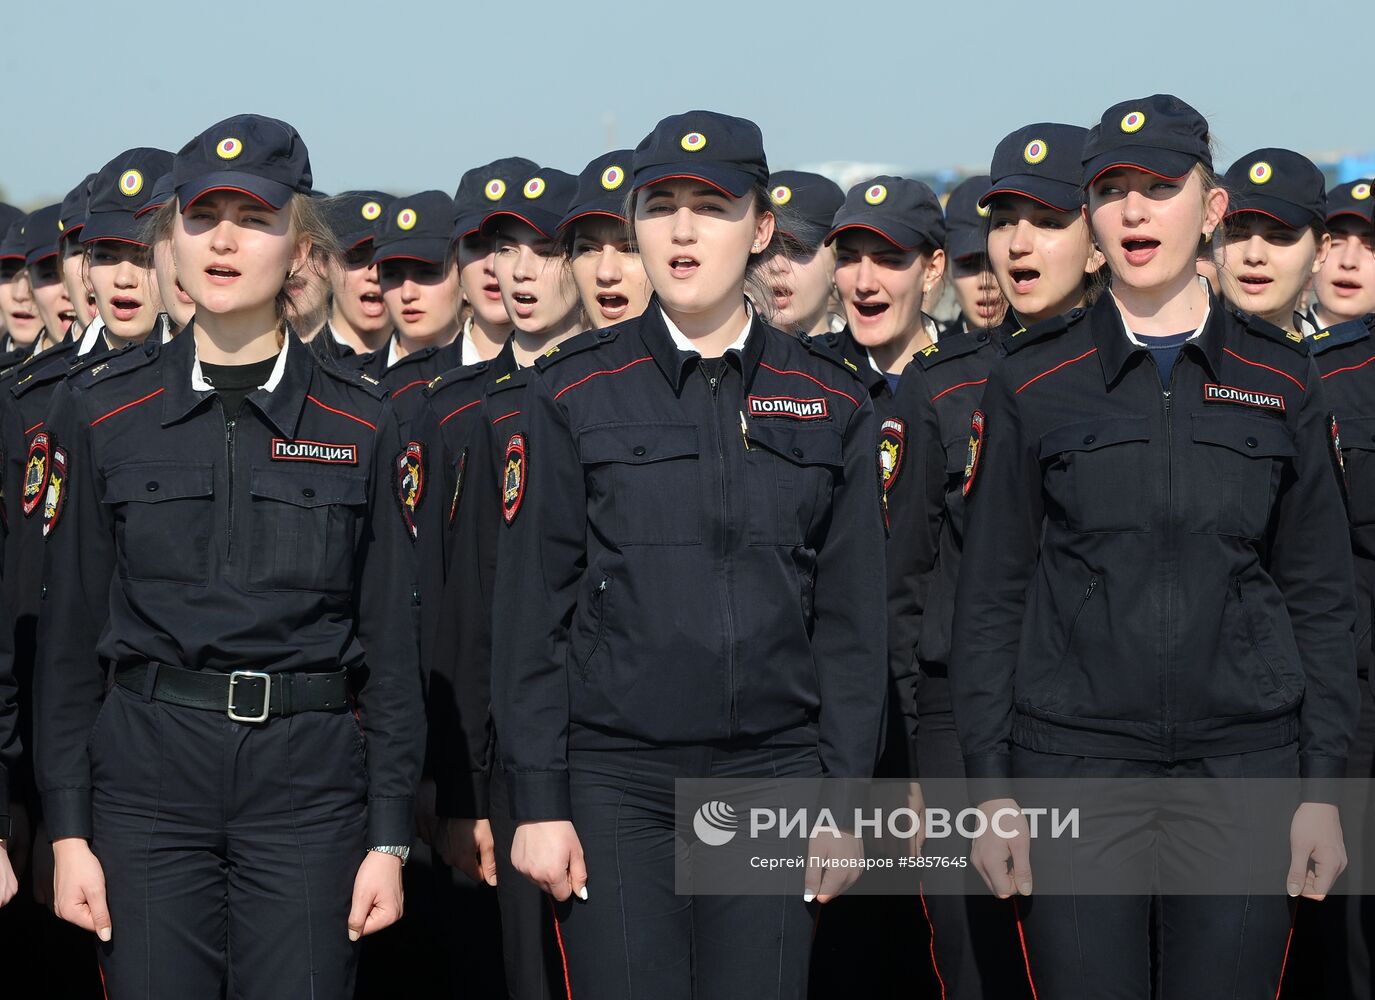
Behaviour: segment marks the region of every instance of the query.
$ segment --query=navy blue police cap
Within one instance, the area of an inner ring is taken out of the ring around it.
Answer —
[[[635,191],[666,180],[681,178],[701,181],[735,198],[744,197],[755,185],[767,185],[769,172],[761,131],[755,122],[702,109],[664,118],[636,147],[632,168]]]
[[[88,174],[78,185],[68,192],[61,204],[59,220],[60,240],[65,241],[76,240],[85,223],[91,185],[95,178],[96,174]]]
[[[825,242],[829,244],[844,230],[854,228],[871,231],[903,250],[926,248],[938,249],[944,246],[946,234],[944,215],[938,199],[930,187],[918,180],[887,175],[880,175],[851,188],[835,217]]]
[[[332,232],[345,252],[353,250],[375,239],[377,229],[387,209],[394,200],[394,196],[378,191],[361,190],[344,192],[325,200],[322,205],[323,214]]]
[[[60,212],[61,208],[60,202],[38,209],[29,215],[22,229],[23,248],[26,265],[31,266],[58,253]]]
[[[590,161],[579,175],[571,204],[558,226],[560,231],[577,220],[590,216],[598,216],[626,222],[624,211],[633,150],[623,149],[602,154]]]
[[[974,175],[964,180],[951,191],[946,201],[945,210],[946,239],[944,248],[948,259],[957,260],[978,255],[986,255],[986,234],[984,220],[990,212],[980,200],[992,181],[989,175]]]
[[[120,153],[99,171],[92,182],[86,223],[80,235],[81,243],[88,243],[100,240],[116,240],[145,245],[144,234],[146,226],[138,221],[137,216],[153,192],[156,179],[172,168],[173,154],[157,148],[140,147]]]
[[[1183,177],[1198,164],[1212,167],[1208,123],[1199,112],[1175,96],[1158,94],[1117,104],[1105,111],[1100,121],[1088,132],[1081,157],[1083,186],[1087,187],[1102,174],[1112,169],[1129,168],[1172,179]]]
[[[517,198],[522,183],[537,173],[539,166],[532,160],[522,157],[505,157],[466,171],[462,176],[454,198],[456,217],[454,238],[462,239],[479,232],[483,220],[490,211],[506,203],[508,198]]]
[[[154,180],[142,207],[135,212],[135,217],[140,218],[165,206],[174,197],[173,172],[169,169]]]
[[[986,208],[996,195],[1014,195],[1030,199],[1058,211],[1071,211],[1083,205],[1083,152],[1089,130],[1078,126],[1058,123],[1035,123],[1016,130],[1000,141],[995,150],[990,169],[991,180],[989,188],[978,200]]]
[[[295,128],[283,121],[258,115],[238,115],[217,123],[186,144],[177,154],[173,167],[173,185],[183,211],[205,194],[221,190],[237,191],[255,198],[274,210],[282,209],[295,193],[309,194],[312,188],[312,174],[307,147]]]
[[[1353,216],[1368,222],[1372,222],[1372,206],[1375,202],[1375,197],[1372,197],[1372,180],[1358,180],[1335,186],[1327,195],[1326,221],[1330,222],[1341,216]]]
[[[814,249],[820,247],[831,227],[832,221],[846,199],[844,191],[831,179],[819,174],[803,171],[785,170],[772,173],[768,181],[770,202],[778,208],[785,210],[785,218],[791,219],[791,229],[779,231],[806,247]]]
[[[496,220],[502,217],[514,217],[530,225],[547,238],[555,235],[571,204],[578,182],[576,177],[564,171],[546,167],[538,167],[534,172],[520,181],[517,188],[507,190],[501,200],[483,216],[479,229],[485,233],[490,232]]]
[[[1231,196],[1227,212],[1228,217],[1244,213],[1257,213],[1276,220],[1288,228],[1297,229],[1325,222],[1327,209],[1324,176],[1317,166],[1302,154],[1284,148],[1263,148],[1244,155],[1232,164],[1224,176],[1224,185]]]
[[[21,212],[17,215],[0,236],[0,261],[17,261],[21,266],[24,259],[24,234],[29,214]],[[6,205],[6,209],[14,207]]]
[[[381,223],[375,230],[372,263],[404,258],[442,265],[446,260],[453,242],[454,222],[454,201],[445,191],[432,190],[394,199],[386,209]]]
[[[4,241],[8,234],[10,228],[24,218],[25,214],[21,209],[7,203],[0,202],[0,246],[4,246]]]

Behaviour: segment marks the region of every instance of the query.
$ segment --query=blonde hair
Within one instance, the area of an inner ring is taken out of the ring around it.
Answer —
[[[314,267],[323,275],[327,275],[330,264],[342,260],[342,249],[321,208],[310,195],[295,191],[285,207],[288,214],[287,238],[299,247],[303,243],[308,244],[307,261],[300,267]],[[140,238],[151,248],[158,243],[172,238],[175,221],[181,210],[179,199],[174,196],[151,215]],[[294,270],[289,274],[277,294],[275,303],[278,320],[288,315],[291,298],[291,289],[305,279],[298,279]]]

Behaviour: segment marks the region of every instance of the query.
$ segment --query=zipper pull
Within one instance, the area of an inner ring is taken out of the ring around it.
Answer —
[[[743,410],[739,411],[740,421],[740,428],[742,440],[746,451],[751,451],[749,439],[747,420]]]

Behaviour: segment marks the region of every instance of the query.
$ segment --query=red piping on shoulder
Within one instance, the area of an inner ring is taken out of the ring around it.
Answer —
[[[827,385],[811,375],[797,370],[781,370],[761,361],[760,366],[772,372],[782,375],[794,375],[802,377],[812,382],[827,391],[847,399],[858,408],[859,403],[853,396]]]
[[[1267,370],[1283,377],[1294,383],[1302,392],[1306,391],[1305,387],[1295,378],[1289,374],[1265,364],[1247,359],[1228,348],[1223,348],[1225,353],[1242,362],[1249,365]]]
[[[629,362],[619,368],[596,371],[565,387],[553,396],[555,400],[559,399],[562,395],[575,388],[580,386],[591,379],[601,375],[613,375],[623,372],[636,365],[652,360],[652,356],[644,356]]]
[[[1098,352],[1096,347],[1091,349],[1076,357],[1069,359],[1038,375],[1030,379],[1015,391],[1019,394],[1031,385],[1041,379],[1069,365],[1084,359]]]
[[[983,385],[987,383],[987,378],[961,383],[950,387],[942,391],[932,398],[933,403],[949,393],[961,388]]]
[[[154,391],[138,399],[132,401],[114,409],[99,417],[92,421],[90,426],[94,427],[108,419],[123,411],[147,401],[161,394],[165,391],[165,387],[160,387]]]
[[[376,425],[362,418],[327,405],[323,403],[311,394],[307,394],[306,398],[317,406],[323,409],[359,423],[375,431],[377,430]]]

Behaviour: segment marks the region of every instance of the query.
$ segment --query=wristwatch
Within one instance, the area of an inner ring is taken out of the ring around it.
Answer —
[[[410,849],[408,846],[375,846],[369,848],[369,852],[384,854],[400,858],[403,868],[409,859]]]

